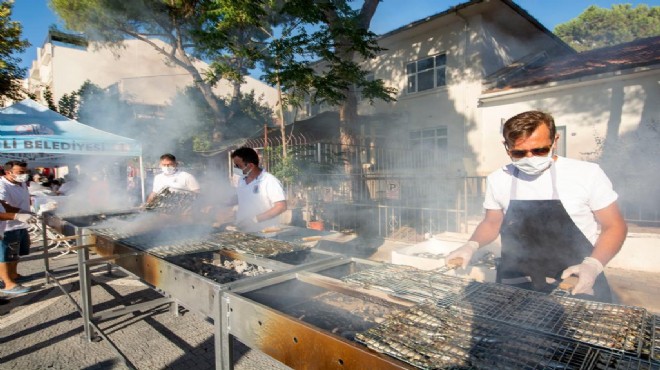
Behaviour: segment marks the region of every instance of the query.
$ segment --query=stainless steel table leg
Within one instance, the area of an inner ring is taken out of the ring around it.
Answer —
[[[89,266],[85,263],[89,258],[89,253],[88,248],[82,248],[78,253],[78,265],[81,299],[81,304],[83,320],[84,332],[85,337],[89,342],[97,341],[98,336],[95,332],[91,321],[93,316],[93,311],[91,293],[91,275],[89,270]],[[82,235],[77,240],[78,245],[83,245]]]

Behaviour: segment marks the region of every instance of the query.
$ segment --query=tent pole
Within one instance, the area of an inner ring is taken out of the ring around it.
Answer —
[[[141,154],[139,157],[139,167],[141,183],[141,192],[142,202],[140,203],[144,204],[146,200],[145,195],[145,175],[143,165],[143,159]]]

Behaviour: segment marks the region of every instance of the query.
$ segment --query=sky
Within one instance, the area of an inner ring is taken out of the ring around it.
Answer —
[[[468,1],[466,0],[383,0],[379,5],[372,21],[371,30],[378,34],[383,34],[412,22],[446,10],[450,7]],[[32,46],[18,56],[22,59],[21,66],[29,69],[32,62],[36,57],[36,48],[41,46],[45,40],[49,26],[55,24],[64,29],[63,24],[49,7],[49,0],[15,0],[12,19],[21,23],[23,27],[23,38],[27,38]],[[651,6],[660,6],[660,0],[647,0],[643,1],[629,0],[612,1],[608,0],[513,0],[520,6],[545,26],[552,31],[556,25],[563,23],[577,17],[590,5],[594,5],[604,8],[611,8],[612,4],[628,3],[633,5],[644,4]],[[357,0],[356,4],[361,4],[361,1]]]

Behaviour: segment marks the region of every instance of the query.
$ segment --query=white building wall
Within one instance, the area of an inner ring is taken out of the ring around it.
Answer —
[[[388,103],[377,101],[372,105],[365,101],[360,104],[358,112],[362,115],[375,114],[391,118],[387,125],[399,146],[407,140],[409,130],[443,125],[448,127],[449,150],[447,163],[449,167],[437,169],[451,174],[466,175],[479,175],[483,152],[484,123],[478,105],[482,89],[482,81],[485,76],[525,56],[549,49],[557,49],[557,43],[550,36],[534,26],[526,19],[498,1],[492,1],[478,4],[462,9],[458,13],[448,14],[383,37],[378,42],[385,50],[376,59],[364,63],[366,68],[374,72],[375,78],[384,80],[386,86],[398,88],[397,102]],[[406,63],[442,53],[447,53],[447,85],[418,93],[407,94]]]
[[[545,111],[554,115],[556,126],[566,126],[566,157],[585,160],[593,160],[599,149],[599,140],[608,136],[608,123],[614,122],[618,128],[617,136],[621,136],[639,129],[641,124],[660,122],[660,107],[657,103],[660,99],[660,68],[654,69],[641,69],[631,73],[603,75],[524,89],[518,89],[501,93],[487,94],[481,97],[482,104],[479,115],[484,124],[481,136],[481,145],[483,149],[479,155],[479,163],[478,172],[485,175],[510,161],[502,146],[501,121],[509,118],[516,114],[532,109]]]
[[[58,42],[47,42],[38,52],[38,58],[33,63],[29,73],[28,83],[32,92],[49,85],[53,93],[55,104],[65,94],[78,90],[87,79],[104,89],[117,83],[119,91],[125,99],[137,103],[152,105],[165,105],[179,91],[192,84],[192,78],[184,69],[169,62],[153,48],[138,40],[126,40],[121,48],[114,53],[108,48],[84,47]],[[257,97],[263,96],[265,101],[269,106],[274,107],[277,101],[277,94],[275,89],[248,76],[241,90],[244,94],[254,90]],[[232,91],[230,84],[225,81],[220,83],[213,89],[216,94],[223,97],[229,96]],[[199,71],[208,66],[201,61],[196,61]]]

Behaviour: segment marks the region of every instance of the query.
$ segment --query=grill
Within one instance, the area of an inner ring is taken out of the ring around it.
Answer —
[[[379,266],[373,267],[342,278],[343,281],[365,287],[378,289],[398,297],[420,303],[431,300],[448,304],[452,302],[470,289],[473,284],[471,280],[448,276],[432,271],[426,271],[407,266],[383,264]]]
[[[198,193],[182,190],[172,191],[169,187],[165,187],[154,196],[150,202],[146,204],[145,209],[158,211],[159,213],[166,214],[174,214],[178,215],[185,214],[189,214],[195,206],[195,202],[198,197]]]
[[[477,369],[526,369],[549,368],[561,369],[570,368],[579,369],[588,363],[592,349],[586,345],[565,339],[547,335],[541,335],[491,321],[459,315],[446,308],[430,303],[414,307],[396,315],[384,323],[357,336],[358,340],[376,351],[386,353],[419,368],[428,369],[444,368]]]
[[[476,285],[465,297],[454,304],[451,309],[471,315],[495,320],[525,328],[576,340],[594,345],[627,352],[637,356],[641,355],[644,344],[651,341],[646,324],[646,309],[601,303],[562,297],[556,297],[503,285],[485,283]]]
[[[660,363],[642,359],[615,352],[604,350],[598,350],[595,354],[593,361],[589,366],[588,369],[606,370],[656,370],[660,369]]]
[[[93,322],[131,312],[134,308],[94,314],[91,302],[89,267],[101,263],[111,263],[128,271],[165,295],[164,302],[180,303],[212,319],[216,338],[216,367],[231,369],[231,342],[235,337],[250,347],[260,350],[293,368],[307,368],[311,365],[325,368],[362,369],[456,368],[467,369],[571,369],[658,368],[658,318],[647,314],[643,309],[554,297],[497,284],[483,284],[430,271],[357,259],[317,250],[306,244],[264,238],[239,232],[220,232],[172,219],[166,214],[157,215],[159,230],[134,227],[143,214],[129,211],[95,215],[77,215],[66,218],[47,216],[43,221],[79,236],[78,244],[89,243],[100,258],[89,259],[88,248],[81,247],[78,259],[85,331],[89,340],[97,329]],[[292,230],[288,236],[296,241],[302,231]]]

